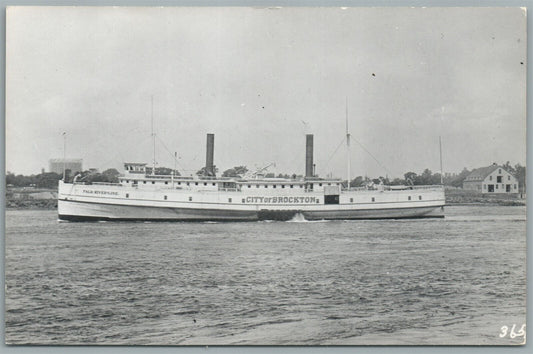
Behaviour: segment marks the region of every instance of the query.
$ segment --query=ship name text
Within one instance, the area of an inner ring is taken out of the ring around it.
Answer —
[[[83,192],[83,193],[90,194],[107,195],[118,195],[118,192],[106,191],[92,190],[88,190],[84,189]]]
[[[300,197],[294,196],[286,197],[288,196],[282,197],[269,197],[251,196],[246,197],[246,203],[269,203],[274,204],[278,203],[293,204],[312,203],[316,203],[316,197]]]

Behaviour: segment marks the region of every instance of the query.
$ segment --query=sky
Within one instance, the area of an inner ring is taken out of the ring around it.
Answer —
[[[6,171],[30,175],[48,169],[48,159],[63,157],[66,136],[66,158],[83,158],[84,168],[122,168],[122,162],[153,162],[152,119],[156,138],[156,165],[174,167],[174,151],[178,154],[177,168],[186,176],[205,166],[206,133],[215,133],[215,164],[221,172],[234,166],[246,165],[251,171],[274,163],[269,172],[305,174],[305,134],[314,134],[314,160],[319,176],[346,177],[347,153],[344,142],[347,121],[352,140],[350,155],[352,178],[358,175],[400,177],[406,172],[439,171],[439,136],[442,140],[443,171],[455,172],[508,161],[526,165],[526,13],[518,8],[230,8],[10,7],[7,12],[6,55]]]

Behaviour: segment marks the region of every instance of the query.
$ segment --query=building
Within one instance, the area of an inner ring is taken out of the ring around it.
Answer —
[[[59,158],[61,159],[49,159],[49,172],[54,172],[58,174],[63,174],[64,167],[66,171],[70,171],[70,176],[78,172],[83,172],[82,165],[82,159],[65,159]]]
[[[502,167],[494,163],[493,165],[476,169],[471,172],[465,179],[463,183],[463,189],[468,190],[474,190],[484,194],[515,194],[519,193],[518,182],[516,178]]]

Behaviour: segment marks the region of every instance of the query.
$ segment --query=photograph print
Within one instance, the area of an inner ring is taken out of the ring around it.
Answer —
[[[518,346],[526,344],[526,120],[527,25],[525,8],[290,7],[286,8],[232,7],[112,7],[10,6],[6,10],[5,343],[9,345],[460,345]]]

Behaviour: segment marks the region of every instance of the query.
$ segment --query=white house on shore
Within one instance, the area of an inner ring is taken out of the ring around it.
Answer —
[[[493,165],[476,169],[471,172],[465,179],[463,183],[463,189],[468,190],[474,190],[484,194],[515,194],[519,193],[518,182],[515,177],[501,166],[494,164]]]

